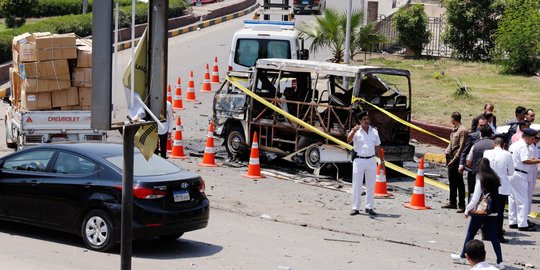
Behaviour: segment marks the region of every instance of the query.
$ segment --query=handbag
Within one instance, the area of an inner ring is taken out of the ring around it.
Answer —
[[[477,204],[473,209],[469,211],[468,215],[471,216],[487,216],[490,214],[492,206],[492,199],[490,195],[490,193],[483,193],[482,197]]]

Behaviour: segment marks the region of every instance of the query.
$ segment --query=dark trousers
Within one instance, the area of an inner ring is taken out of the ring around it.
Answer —
[[[449,203],[452,205],[458,206],[461,208],[465,208],[465,189],[463,177],[458,171],[459,164],[455,164],[452,166],[448,167],[448,176],[450,185],[449,190],[450,188],[450,194]],[[457,203],[456,199],[459,195],[459,206]]]
[[[167,147],[168,133],[166,133],[162,135],[158,135],[159,140],[158,145],[159,147],[156,148],[154,152],[156,154],[161,154],[159,155],[163,158],[166,158],[167,152]]]
[[[476,173],[471,172],[469,171],[467,175],[467,184],[468,200],[466,201],[470,202],[470,200],[474,192],[474,190],[476,182]]]
[[[508,195],[503,195],[499,194],[498,196],[499,200],[498,214],[497,219],[498,217],[497,230],[497,235],[499,238],[500,240],[503,236],[503,232],[504,214],[504,208],[508,201]]]
[[[502,262],[502,253],[499,239],[497,236],[497,228],[498,216],[471,216],[465,240],[461,254],[461,258],[465,258],[465,247],[466,243],[474,238],[481,226],[482,226],[487,233],[489,237],[495,252],[498,263]]]

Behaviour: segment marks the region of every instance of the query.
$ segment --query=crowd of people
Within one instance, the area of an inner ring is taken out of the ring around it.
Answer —
[[[531,209],[534,186],[536,182],[540,153],[540,132],[529,127],[535,120],[535,111],[520,106],[515,109],[515,118],[507,122],[510,128],[506,132],[497,134],[497,127],[496,118],[493,113],[495,105],[487,103],[484,107],[484,112],[472,119],[470,131],[461,122],[461,116],[459,112],[455,112],[450,116],[453,127],[450,137],[450,143],[445,150],[450,188],[449,202],[441,207],[447,209],[457,209],[457,213],[464,213],[466,217],[471,217],[461,254],[451,254],[452,259],[458,263],[465,263],[467,243],[475,236],[478,230],[482,229],[482,239],[491,241],[497,258],[496,268],[505,269],[500,244],[509,242],[504,236],[505,230],[503,229],[505,204],[508,204],[508,218],[509,228],[521,231],[536,231],[536,224],[527,219]],[[489,211],[484,215],[473,215],[471,211],[477,207],[481,199],[487,196],[490,202]],[[466,195],[464,177],[465,172],[467,181],[468,203],[465,207]]]

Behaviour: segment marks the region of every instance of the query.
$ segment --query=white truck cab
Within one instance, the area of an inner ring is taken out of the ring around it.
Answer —
[[[294,22],[284,21],[266,21],[246,20],[244,23],[244,28],[235,32],[232,39],[231,48],[229,55],[229,71],[245,71],[254,66],[257,60],[263,58],[270,58],[293,59],[306,60],[310,57],[308,50],[303,48],[303,39],[298,37],[298,33],[294,28]]]

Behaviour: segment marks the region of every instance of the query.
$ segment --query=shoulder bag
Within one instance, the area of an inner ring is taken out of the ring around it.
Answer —
[[[492,206],[492,199],[490,195],[490,193],[484,192],[481,198],[477,204],[473,209],[469,211],[468,215],[471,216],[487,216],[490,214]]]

